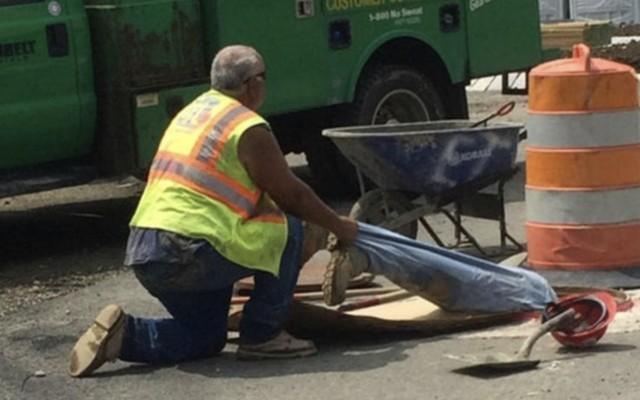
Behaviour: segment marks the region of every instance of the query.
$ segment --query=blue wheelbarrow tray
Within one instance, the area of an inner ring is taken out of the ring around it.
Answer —
[[[379,187],[386,190],[395,190],[425,194],[429,196],[440,196],[455,189],[471,186],[478,186],[476,190],[513,171],[517,153],[518,135],[524,126],[518,124],[502,123],[489,123],[485,126],[471,127],[473,122],[466,120],[441,120],[443,121],[335,128],[323,131],[323,135],[331,139],[345,156],[367,177]]]

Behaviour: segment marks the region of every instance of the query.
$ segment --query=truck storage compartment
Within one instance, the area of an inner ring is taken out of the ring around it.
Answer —
[[[98,162],[103,172],[124,173],[143,166],[137,165],[134,126],[135,93],[154,88],[165,88],[205,80],[207,75],[206,62],[203,54],[201,22],[199,1],[195,0],[132,0],[86,0],[85,4],[91,28],[96,85],[99,106],[98,129],[96,144]]]

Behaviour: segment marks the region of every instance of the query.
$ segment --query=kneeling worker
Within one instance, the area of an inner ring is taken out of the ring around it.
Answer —
[[[263,59],[254,49],[244,46],[229,46],[221,50],[213,60],[211,71],[211,89],[192,102],[175,117],[164,134],[150,169],[148,183],[131,223],[131,230],[127,246],[125,264],[131,266],[141,284],[162,303],[172,317],[159,319],[141,318],[126,314],[120,306],[110,304],[100,312],[91,326],[78,340],[71,353],[69,372],[72,376],[87,376],[107,361],[119,360],[152,364],[174,363],[213,356],[224,348],[227,336],[227,321],[233,284],[240,279],[254,275],[255,289],[243,312],[237,356],[244,359],[301,357],[316,353],[316,348],[311,341],[297,339],[283,330],[301,265],[317,247],[318,237],[304,237],[302,220],[333,232],[343,244],[352,244],[358,230],[356,221],[339,216],[316,196],[313,191],[290,171],[275,138],[265,120],[256,113],[265,98],[267,77]]]

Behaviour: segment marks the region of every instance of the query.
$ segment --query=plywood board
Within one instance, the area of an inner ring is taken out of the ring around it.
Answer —
[[[405,300],[345,313],[339,312],[321,305],[294,301],[292,308],[291,315],[286,327],[288,331],[298,336],[317,339],[350,339],[361,340],[390,337],[397,338],[399,334],[415,337],[427,337],[504,324],[523,319],[523,313],[481,314],[454,313],[444,312],[431,303],[418,297],[413,297]],[[229,330],[237,330],[241,316],[241,308],[237,306],[232,309],[229,324]]]
[[[413,296],[403,300],[348,312],[349,315],[360,316],[366,316],[378,318],[390,321],[400,321],[404,320],[417,321],[421,321],[428,320],[434,313],[440,311],[439,307],[423,298],[417,296]]]

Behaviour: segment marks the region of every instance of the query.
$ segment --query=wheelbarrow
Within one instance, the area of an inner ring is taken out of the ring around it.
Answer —
[[[507,233],[504,212],[503,184],[517,172],[515,164],[518,144],[524,126],[517,124],[483,122],[482,126],[467,120],[441,120],[443,121],[336,128],[323,131],[323,135],[331,139],[345,156],[356,166],[357,170],[376,185],[376,189],[366,191],[361,182],[361,196],[352,208],[350,215],[356,219],[390,229],[415,239],[419,221],[438,245],[445,245],[425,219],[426,215],[441,212],[451,220],[456,230],[457,245],[461,244],[461,235],[482,253],[486,254],[475,238],[461,224],[462,204],[473,204],[479,190],[498,182],[497,206],[491,206],[488,218],[500,221],[501,244],[504,251],[507,239],[521,250],[522,246]],[[451,212],[443,207],[452,203],[456,205],[456,213]]]

